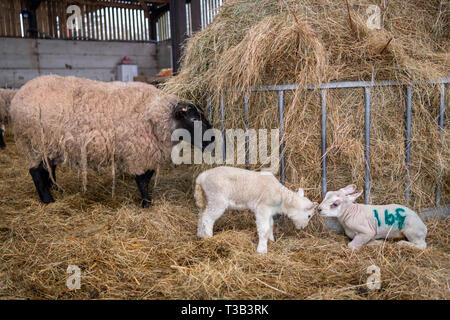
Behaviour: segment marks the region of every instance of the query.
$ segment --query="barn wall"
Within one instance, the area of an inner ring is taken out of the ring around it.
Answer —
[[[154,75],[161,69],[170,67],[170,48],[168,43],[164,42],[156,44],[155,43],[83,41],[37,39],[17,38],[0,38],[0,87],[6,87],[18,88],[29,80],[44,74],[72,75],[96,80],[109,81],[116,80],[117,65],[125,55],[138,65],[138,71],[140,75]],[[169,60],[165,56],[169,54]]]

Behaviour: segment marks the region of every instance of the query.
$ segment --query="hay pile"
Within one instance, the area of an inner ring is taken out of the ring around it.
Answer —
[[[349,1],[350,19],[345,1],[309,0],[231,0],[226,2],[212,24],[188,40],[180,74],[166,83],[165,90],[204,105],[208,93],[212,93],[214,126],[220,129],[219,96],[224,93],[226,112],[226,128],[244,128],[243,93],[253,85],[284,84],[297,84],[298,88],[330,81],[359,80],[394,80],[413,85],[411,176],[411,206],[417,209],[433,206],[435,202],[435,187],[439,175],[442,175],[442,203],[450,202],[450,133],[445,129],[444,136],[440,141],[437,123],[440,97],[438,86],[429,85],[427,81],[449,76],[450,10],[448,2],[438,0],[424,1]],[[404,88],[393,88],[372,89],[371,162],[372,189],[370,201],[374,203],[405,202],[405,99]],[[364,184],[364,106],[362,89],[329,90],[327,95],[328,117],[327,130],[329,191],[354,182],[361,188]],[[285,151],[287,162],[287,180],[294,185],[308,188],[317,199],[321,196],[320,110],[320,92],[299,90],[285,94]],[[277,93],[250,93],[250,128],[278,128]],[[367,27],[367,8],[374,3],[381,8],[382,30],[372,30]],[[241,92],[226,90],[235,87],[244,88]],[[444,124],[446,129],[450,120],[448,116]]]
[[[138,192],[133,177],[122,178],[117,182],[116,197],[111,199],[109,186],[112,178],[106,171],[104,175],[89,171],[88,193],[82,194],[76,172],[65,167],[58,170],[58,180],[65,192],[54,192],[56,202],[45,206],[37,199],[33,183],[27,172],[25,161],[18,154],[10,134],[6,139],[10,147],[0,154],[0,273],[0,299],[13,298],[56,299],[189,299],[414,299],[449,299],[448,282],[450,271],[448,221],[429,221],[428,248],[423,252],[408,248],[400,248],[388,241],[384,248],[366,247],[353,255],[346,247],[349,239],[325,230],[322,218],[315,216],[306,230],[296,231],[289,220],[284,228],[275,227],[276,243],[269,243],[269,254],[256,255],[257,232],[253,215],[248,212],[228,212],[216,222],[215,237],[200,241],[196,236],[197,214],[192,193],[193,174],[182,170],[161,173],[159,184],[154,188],[154,207],[143,210],[136,205]],[[382,288],[378,291],[368,291],[365,283],[368,276],[365,271],[373,263],[381,268]],[[66,286],[67,269],[70,264],[78,266],[82,271],[81,290],[69,291]]]

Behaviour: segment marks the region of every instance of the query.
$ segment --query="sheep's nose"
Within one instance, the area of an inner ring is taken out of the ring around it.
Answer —
[[[320,212],[321,214],[322,209],[320,208],[317,209],[319,214]]]

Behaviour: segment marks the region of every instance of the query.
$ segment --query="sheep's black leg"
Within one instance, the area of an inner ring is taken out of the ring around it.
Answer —
[[[40,199],[43,203],[47,203],[54,202],[54,200],[49,190],[48,179],[49,181],[49,173],[44,167],[43,163],[41,162],[38,167],[32,168],[29,169],[30,175],[31,175]]]
[[[4,139],[4,132],[3,128],[0,128],[0,149],[4,149],[6,147]]]
[[[135,179],[142,197],[142,207],[145,208],[149,207],[151,204],[151,198],[148,191],[148,186],[152,176],[154,174],[154,170],[149,170],[144,173],[144,174],[135,176]]]

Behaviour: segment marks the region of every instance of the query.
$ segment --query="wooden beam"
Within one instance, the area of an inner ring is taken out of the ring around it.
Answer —
[[[27,0],[25,3],[27,11],[28,11],[29,15],[28,20],[29,26],[27,31],[29,32],[31,37],[33,38],[37,38],[38,36],[38,32],[36,16],[36,12],[40,4],[41,4],[41,0]]]
[[[146,2],[147,1],[141,0],[139,0],[139,2],[141,6],[144,11],[145,17],[149,19],[150,19],[150,15],[148,6]]]
[[[61,0],[64,2],[70,4],[74,4],[87,5],[99,7],[99,6],[104,7],[113,7],[129,9],[142,9],[141,5],[135,4],[137,5],[132,4],[128,4],[113,2],[94,1],[92,0]]]
[[[186,11],[185,0],[170,0],[170,23],[171,31],[172,53],[172,59],[173,75],[177,74],[180,65],[180,61],[182,56],[182,46],[187,36],[186,33],[187,29],[186,22]]]

